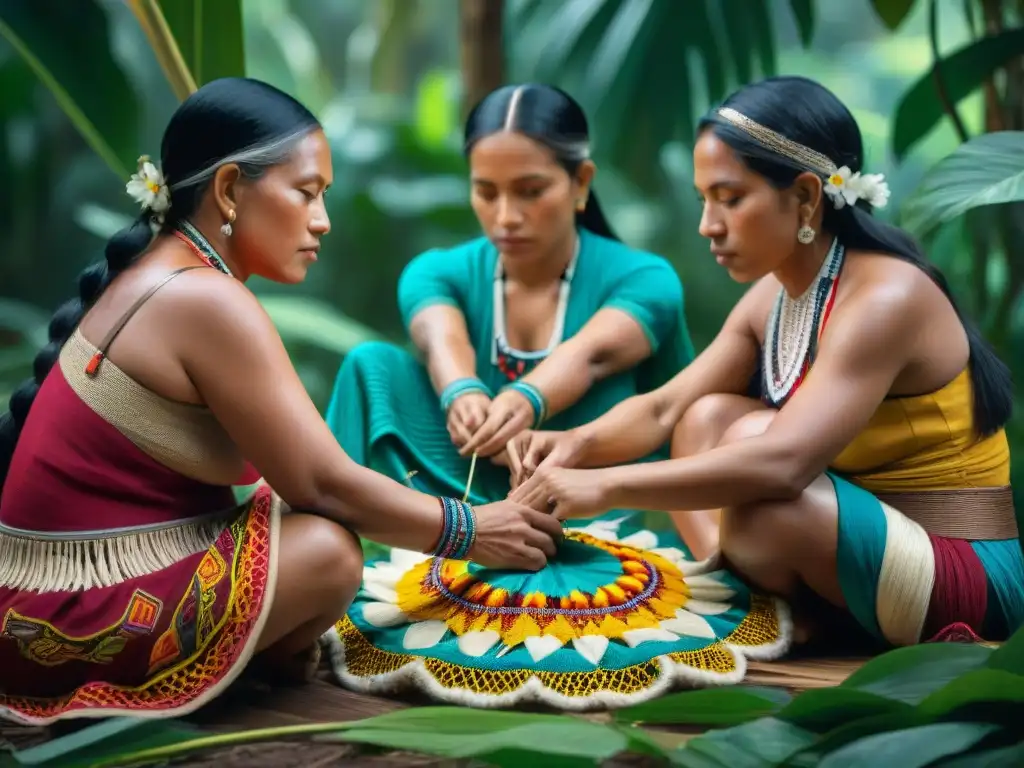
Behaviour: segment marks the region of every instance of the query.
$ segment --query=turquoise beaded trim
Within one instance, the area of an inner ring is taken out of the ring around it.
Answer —
[[[522,380],[518,380],[502,388],[504,390],[514,390],[520,393],[527,399],[534,411],[534,420],[532,426],[533,430],[539,428],[547,419],[548,404],[546,398],[540,390],[535,386]]]
[[[484,394],[493,399],[493,392],[485,385],[483,381],[475,377],[465,377],[457,379],[444,388],[440,396],[440,404],[443,411],[447,412],[456,399],[462,395],[475,392]]]

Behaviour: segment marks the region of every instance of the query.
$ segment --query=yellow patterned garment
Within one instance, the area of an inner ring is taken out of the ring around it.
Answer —
[[[911,397],[895,397],[884,400],[863,430],[832,464],[832,468],[862,487],[876,493],[890,493],[1006,486],[1010,481],[1010,454],[1005,432],[1000,430],[988,438],[977,440],[974,432],[973,409],[973,392],[969,371],[964,369],[952,382],[933,393]]]

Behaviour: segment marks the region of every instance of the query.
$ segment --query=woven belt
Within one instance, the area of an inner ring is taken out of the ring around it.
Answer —
[[[928,533],[943,537],[971,540],[1001,540],[1018,538],[1018,529],[1011,486],[891,493],[875,493],[877,498],[919,524]]]

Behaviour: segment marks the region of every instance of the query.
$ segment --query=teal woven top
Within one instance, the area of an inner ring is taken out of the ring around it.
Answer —
[[[596,382],[578,403],[549,419],[544,429],[565,430],[592,421],[628,397],[657,388],[685,367],[695,357],[692,342],[685,322],[683,288],[675,270],[664,257],[630,247],[580,228],[580,246],[569,285],[562,341],[574,336],[601,308],[614,308],[626,312],[638,322],[652,345],[653,354],[637,366]],[[494,362],[494,283],[499,252],[485,236],[450,248],[428,250],[415,257],[403,271],[398,284],[398,304],[407,329],[417,313],[432,305],[445,304],[457,307],[463,312],[476,357],[476,375],[495,392],[510,381]]]

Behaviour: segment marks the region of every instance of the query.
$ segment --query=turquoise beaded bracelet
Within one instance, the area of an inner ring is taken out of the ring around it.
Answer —
[[[473,392],[481,393],[493,398],[493,394],[489,387],[481,380],[475,377],[466,377],[457,379],[446,386],[440,395],[440,403],[442,411],[447,412],[458,397]]]
[[[506,386],[504,389],[517,391],[527,399],[534,411],[534,420],[532,426],[533,429],[537,429],[546,421],[547,417],[548,405],[547,400],[541,391],[535,386],[522,380],[518,380]]]

